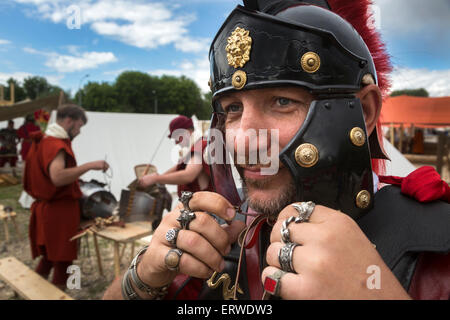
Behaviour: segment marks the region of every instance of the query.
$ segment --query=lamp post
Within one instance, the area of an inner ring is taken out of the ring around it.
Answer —
[[[78,101],[78,105],[81,106],[82,102],[81,94],[82,96],[82,94],[80,90],[81,86],[81,84],[84,79],[89,77],[89,74],[84,75],[80,80],[79,85],[79,91],[78,89],[79,94]]]
[[[153,90],[152,92],[154,95],[154,112],[156,115],[157,111],[157,101],[156,90]]]

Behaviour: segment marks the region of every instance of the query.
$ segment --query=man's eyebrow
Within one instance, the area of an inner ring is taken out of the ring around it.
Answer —
[[[230,93],[224,93],[220,95],[217,99],[219,100],[225,98],[231,98],[234,96]]]

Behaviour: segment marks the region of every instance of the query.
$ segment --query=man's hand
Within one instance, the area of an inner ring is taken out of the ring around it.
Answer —
[[[385,264],[373,245],[368,239],[353,219],[347,215],[317,204],[308,222],[297,223],[291,222],[288,226],[291,241],[300,245],[295,248],[292,256],[295,273],[287,273],[281,278],[280,287],[280,296],[285,299],[409,299],[408,295],[390,270]],[[269,265],[262,273],[263,284],[266,277],[271,275],[281,268],[278,257],[278,252],[285,245],[282,241],[280,232],[283,222],[291,216],[298,216],[297,211],[290,205],[281,211],[271,234],[271,244],[268,249],[266,259]],[[370,289],[367,280],[372,274],[367,272],[372,265],[380,269],[380,287]]]
[[[98,160],[100,161],[94,161],[89,163],[89,169],[92,170],[101,170],[104,172],[105,172],[109,169],[109,165],[106,161],[102,160]]]
[[[101,170],[106,171],[109,167],[108,163],[102,160],[98,161],[90,162],[84,164],[76,167],[66,168],[65,158],[67,154],[61,149],[49,165],[49,168],[48,168],[51,181],[57,187],[65,186],[79,179],[79,177],[85,173],[90,170]]]
[[[191,276],[204,279],[209,278],[215,270],[219,272],[224,268],[224,256],[229,253],[231,246],[236,240],[240,231],[246,226],[242,221],[234,221],[229,225],[219,225],[215,219],[206,212],[212,213],[227,221],[231,221],[235,215],[235,210],[231,204],[219,194],[208,192],[196,192],[189,203],[189,207],[195,212],[196,218],[189,223],[189,230],[181,229],[178,234],[175,246],[183,251],[179,264],[179,272]],[[138,266],[137,272],[142,281],[152,287],[160,287],[172,282],[178,272],[168,270],[165,264],[165,257],[168,251],[173,248],[165,238],[166,232],[173,228],[180,228],[180,223],[176,220],[180,215],[180,211],[183,207],[180,203],[175,210],[165,215],[158,227],[154,232],[150,245]]]
[[[139,179],[138,182],[138,186],[142,188],[145,188],[156,183],[157,183],[157,179],[159,175],[158,173],[151,173],[153,174],[146,175]]]

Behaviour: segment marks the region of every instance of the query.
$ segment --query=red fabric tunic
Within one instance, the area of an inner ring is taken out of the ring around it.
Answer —
[[[195,153],[201,151],[201,155],[203,170],[210,178],[210,170],[209,165],[205,162],[203,158],[203,154],[207,146],[207,140],[202,138],[195,143],[191,148],[190,154],[191,156]],[[181,196],[181,191],[189,191],[193,192],[202,191],[214,191],[210,180],[207,189],[201,189],[197,178],[194,181],[188,184],[184,185],[178,185],[178,196]],[[186,169],[186,161],[182,161],[184,162],[179,163],[177,167],[177,171]]]
[[[25,161],[29,150],[31,146],[32,142],[32,138],[31,140],[30,135],[32,132],[40,131],[41,129],[40,127],[32,123],[28,123],[23,125],[18,129],[17,133],[20,138],[23,139],[21,146],[21,152],[22,160]]]
[[[49,166],[60,150],[64,150],[66,154],[66,168],[77,166],[69,139],[59,139],[44,135],[40,132],[31,134],[33,142],[29,152],[24,171],[24,189],[37,200],[32,204],[29,228],[29,235],[33,259],[43,253],[40,246],[45,246],[47,257],[49,261],[71,261],[77,258],[77,241],[69,241],[78,231],[80,219],[80,211],[79,200],[82,194],[77,181],[65,186],[59,187],[54,186],[49,176]]]

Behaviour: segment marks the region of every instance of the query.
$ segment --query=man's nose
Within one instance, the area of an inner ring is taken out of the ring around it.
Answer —
[[[268,142],[266,137],[260,134],[264,131],[267,132],[268,127],[266,121],[267,121],[261,108],[255,103],[250,103],[246,106],[244,106],[243,112],[241,117],[240,126],[235,133],[234,146],[236,152],[243,155],[248,159],[254,158],[255,160],[259,149],[268,147]]]

